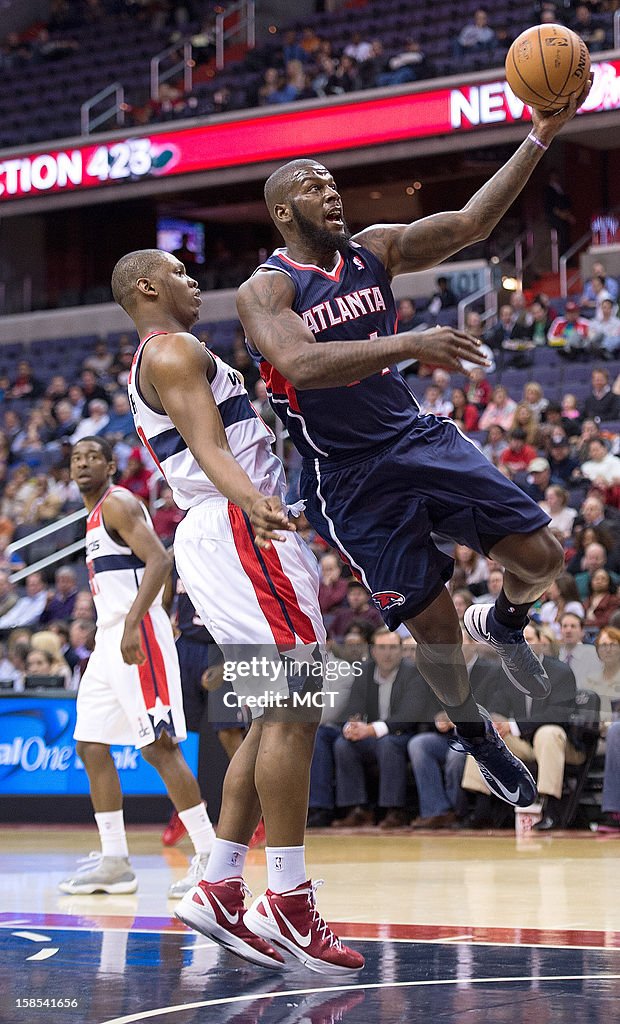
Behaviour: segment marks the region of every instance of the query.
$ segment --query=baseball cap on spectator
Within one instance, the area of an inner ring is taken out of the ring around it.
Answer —
[[[533,473],[540,472],[550,469],[550,465],[547,459],[541,457],[537,457],[530,462],[528,466],[528,471]]]
[[[565,307],[565,311],[574,311],[579,309],[579,308],[578,304],[571,300],[566,303]]]

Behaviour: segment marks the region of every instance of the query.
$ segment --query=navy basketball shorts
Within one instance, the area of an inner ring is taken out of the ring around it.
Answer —
[[[176,646],[179,663],[183,696],[183,704],[188,730],[199,733],[204,714],[208,707],[208,720],[216,732],[236,727],[245,728],[246,722],[242,711],[237,706],[227,707],[224,701],[225,694],[233,691],[229,683],[223,683],[219,689],[209,692],[203,688],[201,681],[203,673],[211,666],[222,661],[221,653],[215,644],[206,644],[189,640],[183,634],[176,639]]]
[[[497,470],[451,421],[426,414],[393,443],[363,454],[358,460],[332,463],[304,460],[300,490],[306,502],[306,517],[324,541],[336,548],[368,589],[390,630],[424,610],[440,593],[453,571],[453,560],[433,543],[432,533],[471,547],[485,556],[501,538],[514,534],[527,534],[547,525],[551,520],[534,501]]]

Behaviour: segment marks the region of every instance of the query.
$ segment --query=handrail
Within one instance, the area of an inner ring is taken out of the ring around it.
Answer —
[[[620,8],[614,12],[613,30],[614,44],[614,49],[620,49]]]
[[[560,293],[563,298],[567,298],[568,294],[567,265],[569,259],[584,246],[585,243],[592,239],[592,232],[590,230],[560,256],[559,263],[560,287]]]
[[[71,555],[76,553],[85,547],[85,538],[82,538],[49,555],[10,575],[9,580],[16,584],[36,571],[40,571],[57,562],[62,560]]]
[[[88,514],[86,509],[82,508],[62,518],[51,523],[26,537],[11,543],[7,547],[7,553],[10,555],[35,542],[57,532],[61,529],[85,518]]]
[[[457,321],[459,330],[464,330],[465,326],[465,312],[468,306],[482,298],[485,298],[485,313],[481,319],[488,319],[497,313],[497,291],[490,278],[490,271],[487,271],[488,278],[484,286],[466,296],[459,301],[457,305]]]
[[[156,54],[150,61],[150,90],[151,100],[158,101],[160,85],[183,72],[183,88],[185,93],[191,92],[193,81],[193,69],[195,65],[192,54],[192,43],[187,39],[182,45],[183,58],[162,71],[161,65],[166,58],[181,50],[181,44],[177,43],[170,46]]]
[[[234,35],[244,32],[244,42],[248,49],[253,49],[255,45],[255,5],[254,0],[238,0],[238,2],[230,4],[226,9],[217,14],[215,24],[216,62],[216,67],[218,71],[223,69],[225,64],[225,52],[226,42]],[[230,28],[225,29],[225,21],[235,14],[239,15],[238,21]]]
[[[117,125],[124,125],[125,115],[124,86],[119,82],[114,82],[84,102],[80,108],[80,114],[81,130],[83,135],[88,135],[97,127],[115,115]],[[91,112],[93,107],[114,93],[115,100],[113,105],[91,119]]]

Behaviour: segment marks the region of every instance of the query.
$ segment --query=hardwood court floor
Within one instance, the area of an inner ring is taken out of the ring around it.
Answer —
[[[512,833],[381,834],[370,830],[346,834],[309,833],[308,862],[313,878],[326,880],[317,897],[322,914],[368,959],[364,973],[336,979],[309,972],[296,962],[282,975],[251,967],[184,927],[172,916],[175,903],[166,901],[167,885],[186,870],[190,853],[187,841],[171,851],[160,846],[160,829],[129,829],[129,842],[140,885],[136,896],[64,896],[56,891],[57,882],[72,869],[76,858],[97,847],[95,828],[43,827],[4,828],[0,848],[0,1017],[1,1024],[117,1024],[153,1020],[168,1024],[225,1022],[308,1024],[413,1024],[417,1022],[481,1024],[569,1022],[573,1024],[620,1021],[620,889],[617,882],[620,839],[577,832],[517,840]],[[264,852],[251,851],[245,878],[256,895],[265,887]],[[76,998],[78,1007],[31,1008],[18,999]]]

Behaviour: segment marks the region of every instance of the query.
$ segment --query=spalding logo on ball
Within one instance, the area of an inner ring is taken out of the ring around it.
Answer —
[[[562,25],[547,24],[533,27],[525,31],[515,40],[508,51],[505,68],[507,81],[514,94],[526,104],[543,111],[555,111],[565,107],[574,93],[579,93],[583,90],[590,71],[590,55],[584,42],[576,33]]]

